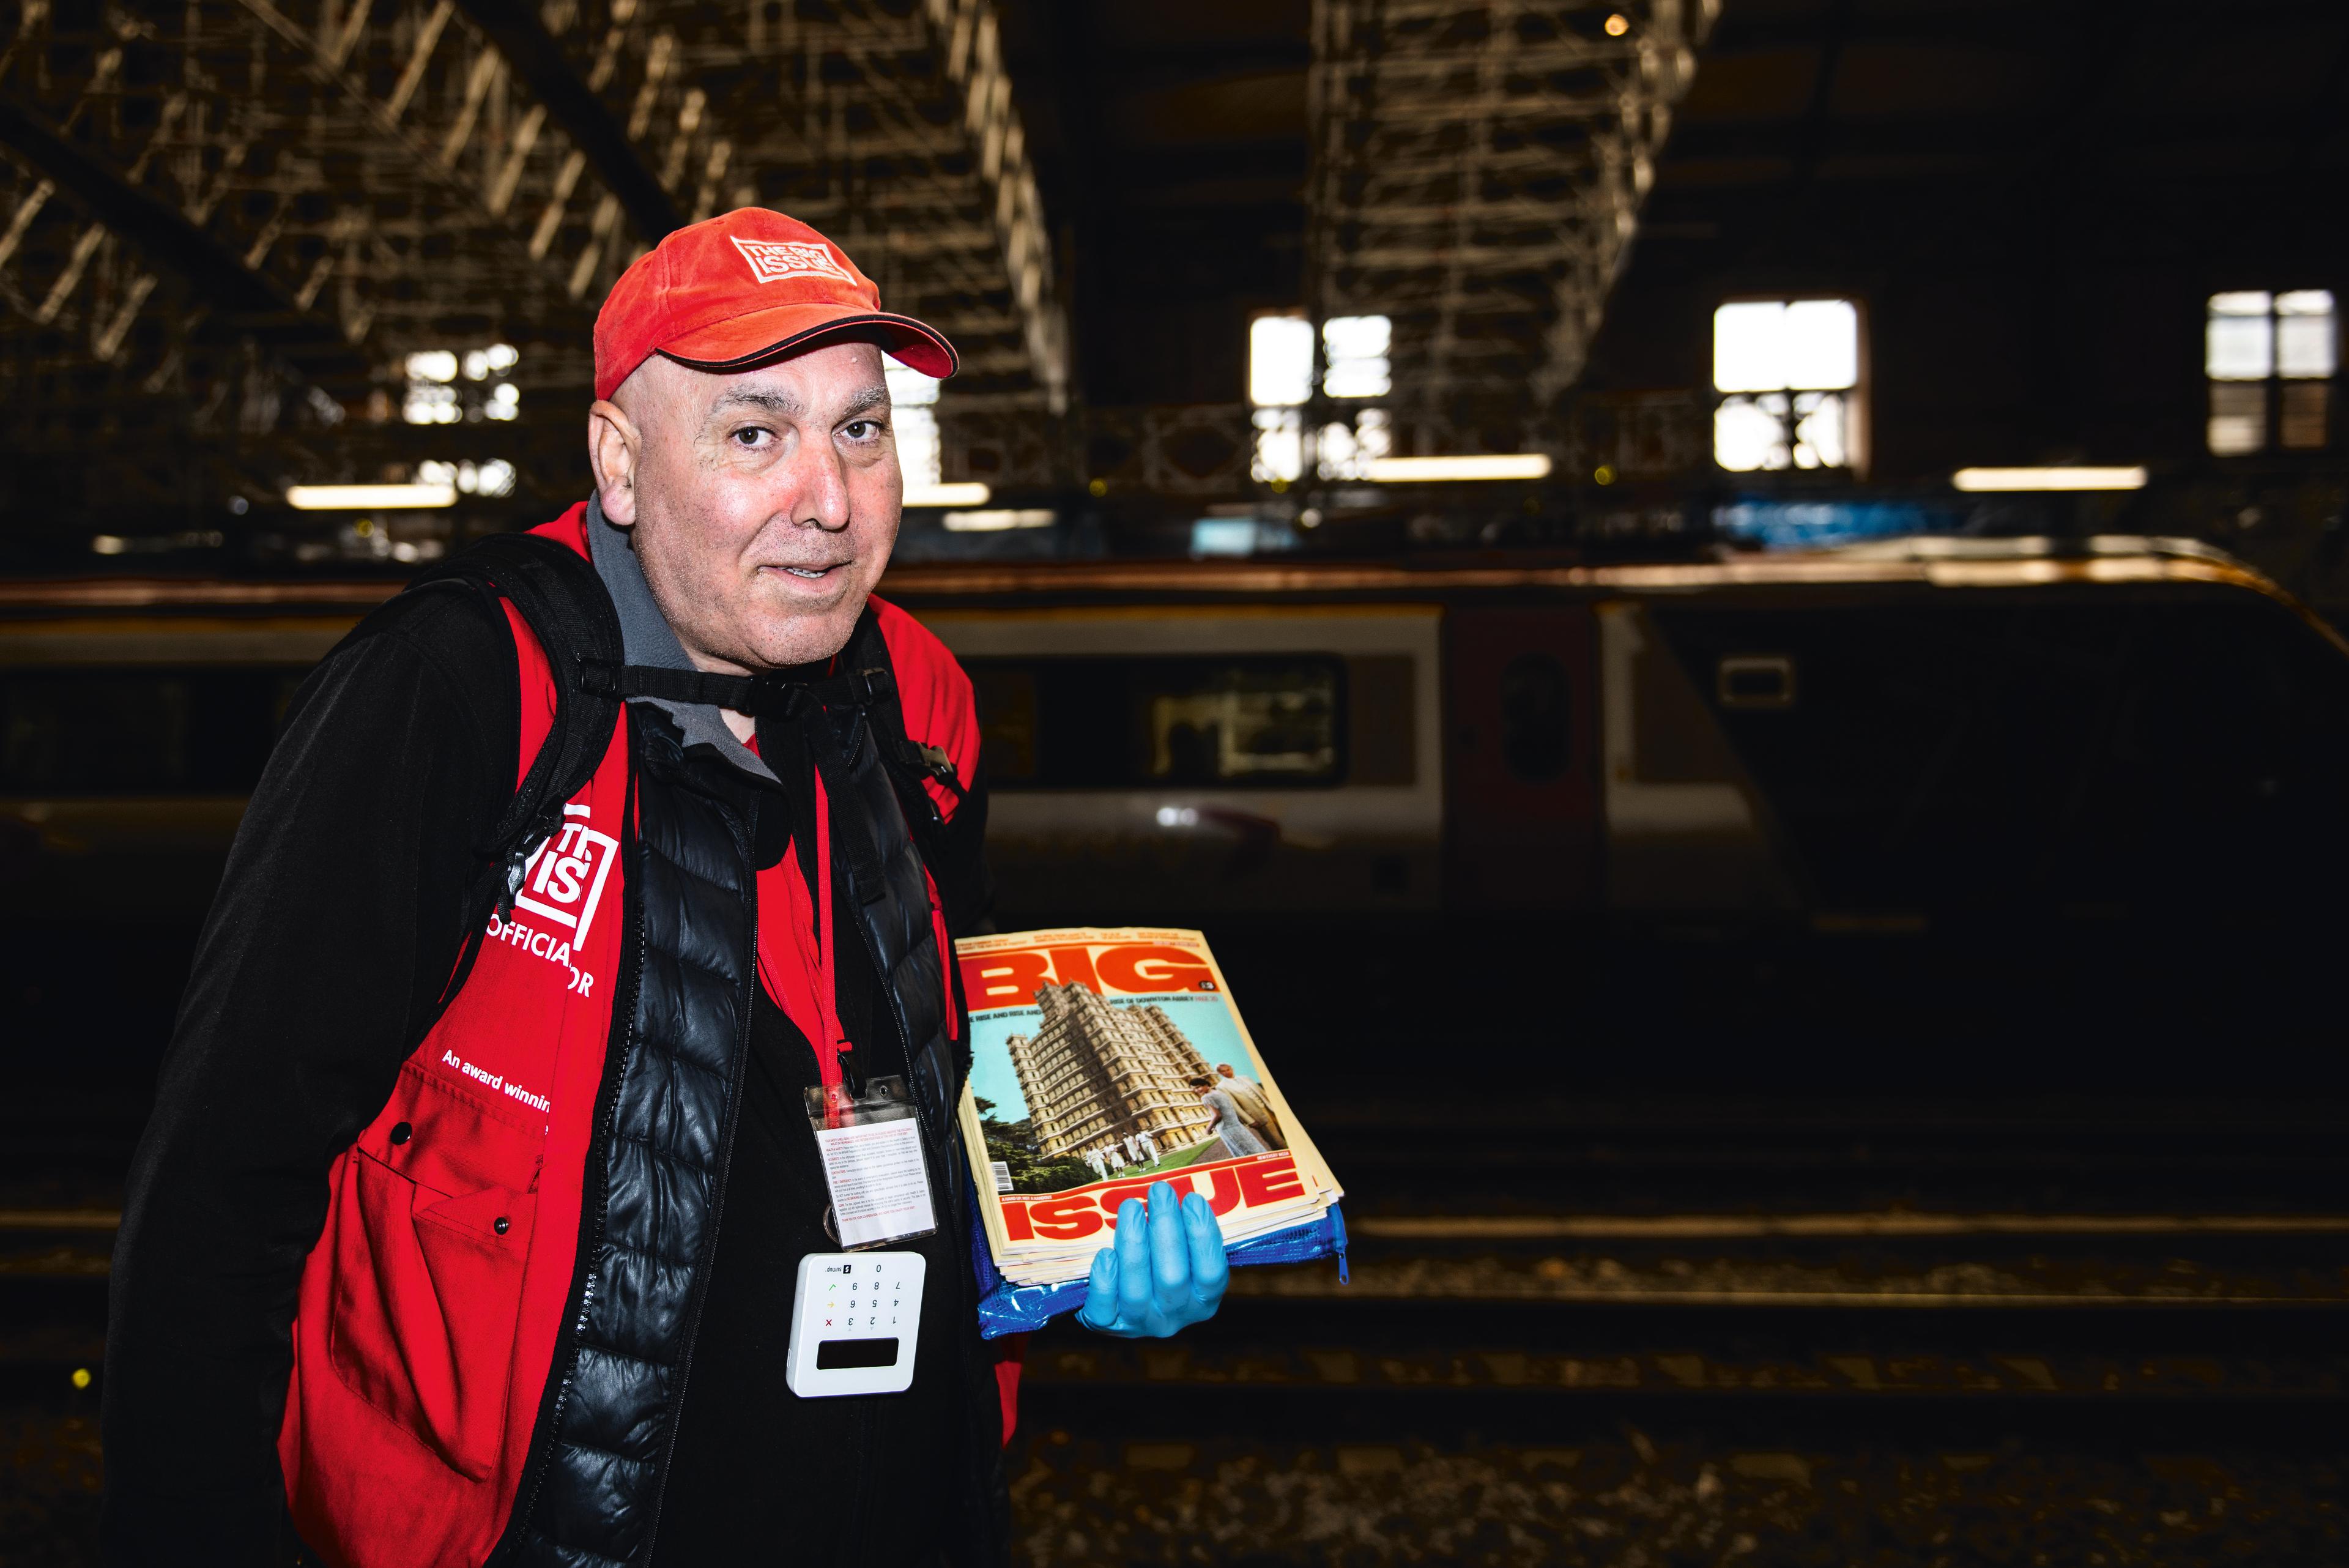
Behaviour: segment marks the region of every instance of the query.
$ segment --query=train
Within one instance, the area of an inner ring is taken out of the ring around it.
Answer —
[[[1651,563],[1424,566],[1283,559],[900,565],[882,587],[942,638],[971,674],[982,715],[999,924],[1553,917],[1672,929],[1894,934],[1969,925],[2251,921],[2331,906],[2349,850],[2349,643],[2243,564],[2195,541],[2104,536],[2064,539],[1920,538],[1833,550]],[[203,906],[287,701],[307,669],[397,583],[83,579],[0,583],[0,868],[13,920],[178,919]]]

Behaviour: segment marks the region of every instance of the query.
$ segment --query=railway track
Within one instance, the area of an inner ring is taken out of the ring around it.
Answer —
[[[1362,1216],[1354,1220],[1347,1263],[1237,1272],[1225,1314],[1169,1345],[1123,1345],[1055,1330],[1038,1340],[1033,1376],[1042,1383],[1433,1391],[2001,1396],[2349,1397],[2349,1218],[2338,1215],[1954,1215],[1893,1213],[1612,1216]],[[0,1366],[15,1375],[99,1355],[114,1209],[0,1210]]]
[[[1102,1341],[1062,1322],[1028,1343],[1014,1493],[1019,1551],[1034,1568],[1081,1563],[1730,1563],[2199,1562],[2250,1549],[2264,1563],[2337,1562],[2349,1552],[2349,1161],[2331,1103],[2011,1107],[1524,1104],[1466,1113],[1330,1100],[1303,1112],[1350,1189],[1348,1266],[1241,1271],[1220,1316],[1166,1344]],[[0,1508],[0,1560],[78,1568],[94,1514],[105,1293],[127,1142],[113,1129],[77,1139],[53,1124],[34,1139],[0,1137],[0,1429],[19,1461]]]

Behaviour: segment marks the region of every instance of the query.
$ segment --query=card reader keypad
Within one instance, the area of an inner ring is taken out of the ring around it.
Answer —
[[[911,1385],[926,1262],[918,1251],[874,1251],[810,1254],[801,1260],[794,1303],[786,1382],[802,1397],[901,1391]]]

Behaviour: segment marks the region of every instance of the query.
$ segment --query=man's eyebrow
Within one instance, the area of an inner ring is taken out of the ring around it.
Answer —
[[[804,415],[804,406],[787,391],[734,389],[722,393],[710,404],[709,416],[713,420],[725,412],[746,408],[794,419]]]
[[[806,406],[798,399],[786,391],[739,389],[721,393],[711,404],[709,416],[713,421],[729,412],[746,408],[796,421],[807,415]],[[885,383],[875,383],[854,393],[847,401],[839,416],[841,420],[854,418],[888,402],[891,397]]]

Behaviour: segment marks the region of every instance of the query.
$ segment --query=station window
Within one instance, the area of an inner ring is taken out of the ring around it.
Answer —
[[[1317,335],[1311,322],[1300,313],[1259,315],[1250,325],[1249,393],[1253,431],[1252,475],[1258,483],[1293,483],[1310,471],[1324,479],[1360,479],[1370,462],[1391,452],[1391,417],[1382,407],[1356,408],[1308,428],[1304,410],[1317,388]],[[1317,389],[1323,399],[1341,403],[1387,398],[1392,389],[1392,319],[1387,316],[1333,317],[1319,325]]]
[[[1316,431],[1316,471],[1323,479],[1357,480],[1367,478],[1371,463],[1392,453],[1392,430],[1389,411],[1381,408],[1364,408],[1354,412],[1350,418],[1325,422]]]
[[[518,474],[513,463],[504,459],[491,459],[477,463],[471,460],[447,461],[427,460],[416,464],[415,482],[421,484],[450,486],[461,494],[498,497],[512,493]]]
[[[1311,324],[1301,313],[1259,315],[1250,323],[1248,387],[1253,427],[1251,476],[1259,483],[1293,483],[1303,475],[1305,462],[1302,406],[1309,400],[1313,389],[1314,335]]]
[[[520,389],[510,378],[519,363],[519,351],[511,344],[496,343],[464,350],[437,349],[409,353],[402,363],[407,379],[401,407],[403,422],[420,425],[514,421],[519,416]]]
[[[1335,317],[1324,322],[1321,332],[1324,351],[1323,394],[1333,399],[1381,398],[1391,391],[1392,319],[1384,316]]]
[[[1371,400],[1387,397],[1392,389],[1392,320],[1384,315],[1332,317],[1322,324],[1322,392],[1330,400]],[[1363,479],[1371,462],[1390,454],[1392,446],[1390,416],[1384,408],[1365,407],[1322,423],[1315,432],[1315,470],[1322,479]]]
[[[884,369],[892,402],[891,421],[904,487],[908,491],[938,486],[942,477],[942,451],[936,409],[939,394],[939,380],[885,357]]]
[[[1731,302],[1716,308],[1713,326],[1714,452],[1718,466],[1733,472],[1865,468],[1859,384],[1861,352],[1859,311],[1855,302],[1841,297]]]
[[[2282,291],[2229,291],[2209,298],[2206,331],[2206,372],[2209,382],[2208,446],[2215,456],[2249,455],[2271,450],[2305,451],[2330,445],[2332,382],[2338,362],[2338,327],[2333,294],[2324,289]]]

